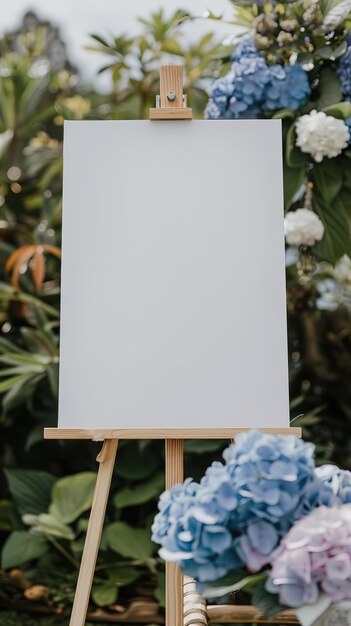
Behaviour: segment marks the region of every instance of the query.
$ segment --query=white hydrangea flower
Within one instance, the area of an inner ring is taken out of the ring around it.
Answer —
[[[341,153],[343,149],[347,147],[350,137],[350,133],[348,128],[344,121],[317,111],[313,110],[308,114],[301,116],[296,123],[296,130],[297,138],[296,145],[300,148],[302,152],[311,154],[316,162],[321,162],[325,156],[329,158],[335,157]]]
[[[324,225],[316,214],[312,210],[305,208],[300,208],[295,211],[288,212],[285,217],[284,221],[284,225],[286,241],[290,246],[313,246],[316,242],[321,240],[324,234]]]

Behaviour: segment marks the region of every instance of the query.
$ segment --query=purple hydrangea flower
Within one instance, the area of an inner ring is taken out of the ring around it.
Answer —
[[[272,558],[272,569],[266,584],[266,588],[269,592],[279,594],[280,603],[292,607],[298,607],[304,604],[314,604],[321,590],[334,602],[351,599],[351,505],[347,504],[339,507],[318,507],[307,516],[296,522],[282,541]]]

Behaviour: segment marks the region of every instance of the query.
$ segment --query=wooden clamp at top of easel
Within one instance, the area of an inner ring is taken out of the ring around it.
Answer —
[[[151,108],[149,114],[149,120],[192,120],[192,109],[187,106],[187,96],[183,94],[183,66],[162,66],[160,69],[160,93],[156,98],[156,108]]]
[[[85,622],[96,563],[119,439],[164,439],[166,456],[166,489],[183,480],[183,439],[226,439],[231,440],[240,432],[250,430],[246,428],[144,428],[134,429],[126,428],[45,428],[44,433],[45,439],[88,439],[94,441],[103,441],[103,447],[97,458],[99,468],[91,511],[81,563],[71,617],[70,626],[84,626]],[[196,593],[193,582],[189,577],[185,577],[185,590],[183,603],[183,578],[178,566],[172,563],[166,563],[166,626],[196,626],[207,623],[206,610],[203,603]],[[150,120],[192,120],[192,109],[188,107],[183,92],[182,78],[183,70],[182,66],[165,66],[160,68],[160,94],[156,100],[156,107],[150,110]],[[272,434],[291,434],[300,435],[300,428],[268,428],[263,430]]]

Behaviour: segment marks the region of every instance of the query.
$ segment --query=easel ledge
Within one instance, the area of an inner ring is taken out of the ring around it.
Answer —
[[[238,433],[250,431],[252,427],[246,428],[216,428],[196,429],[198,428],[180,429],[159,429],[155,428],[147,429],[89,429],[67,428],[44,428],[44,439],[56,439],[83,440],[101,441],[115,439],[119,440],[126,439],[160,439],[164,440],[171,439],[233,439]],[[301,428],[297,427],[291,427],[289,428],[259,428],[257,429],[268,434],[279,434],[294,435],[301,438]]]

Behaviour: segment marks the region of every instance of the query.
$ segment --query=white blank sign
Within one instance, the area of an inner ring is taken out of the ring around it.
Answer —
[[[64,162],[62,305],[59,426],[77,428],[176,428],[285,427],[289,426],[282,181],[281,130],[279,121],[88,121],[65,123]]]

